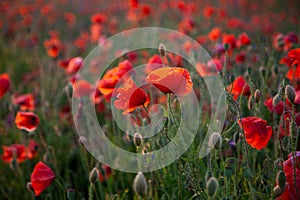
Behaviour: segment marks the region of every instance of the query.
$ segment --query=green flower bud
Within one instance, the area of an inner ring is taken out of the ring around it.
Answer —
[[[139,147],[142,143],[142,137],[139,133],[135,133],[134,136],[134,137],[133,141],[136,147]]]
[[[206,185],[206,188],[208,196],[213,197],[216,193],[219,188],[219,184],[217,179],[215,177],[211,177],[208,181]]]
[[[90,173],[89,178],[90,183],[94,183],[93,184],[97,182],[99,179],[98,171],[96,167],[94,168],[93,169]]]
[[[133,188],[135,192],[138,196],[142,196],[147,193],[147,182],[142,172],[139,172],[136,176],[134,180],[133,187]]]
[[[285,90],[285,95],[288,100],[292,103],[294,103],[295,99],[296,96],[295,91],[293,87],[289,85],[286,85]]]
[[[277,182],[279,187],[284,191],[286,183],[286,177],[284,172],[283,171],[279,171],[277,174],[276,178],[276,182]]]
[[[280,103],[281,99],[281,97],[279,93],[277,93],[273,98],[273,99],[272,103],[274,107],[278,105]]]

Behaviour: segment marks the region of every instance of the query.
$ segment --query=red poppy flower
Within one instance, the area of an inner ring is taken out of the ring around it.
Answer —
[[[35,141],[31,139],[29,143],[27,148],[26,149],[26,155],[28,159],[32,159],[37,156],[38,151],[36,150],[38,150],[38,146],[36,142]]]
[[[299,199],[300,197],[300,195],[296,193],[296,188],[297,186],[299,192],[300,188],[300,151],[296,151],[298,152],[295,152],[295,157],[291,152],[288,156],[288,158],[283,164],[284,172],[286,176],[286,186],[284,191],[282,195],[277,198],[277,200],[292,200]],[[294,172],[294,166],[296,169],[295,175]],[[295,184],[296,181],[296,186]]]
[[[8,74],[6,73],[2,74],[0,74],[0,100],[4,95],[10,88],[10,79]]]
[[[75,58],[71,58],[68,63],[66,69],[65,69],[67,74],[70,75],[78,72],[83,62],[83,59],[80,57],[73,57]]]
[[[27,157],[26,154],[26,147],[24,145],[20,144],[12,144],[14,145],[6,146],[2,146],[3,151],[3,155],[1,157],[4,162],[9,163],[15,158],[18,163],[25,161]]]
[[[102,165],[100,171],[98,168],[97,171],[98,169],[98,174],[100,182],[104,182],[105,181],[111,176],[112,172],[111,168],[110,167],[106,165]]]
[[[208,38],[212,41],[216,41],[220,38],[221,34],[221,29],[217,27],[213,28],[208,34]]]
[[[93,89],[93,86],[88,82],[84,80],[78,80],[74,82],[73,87],[73,96],[77,98],[81,98],[81,97],[90,95]]]
[[[227,34],[229,35],[225,35],[223,38],[223,44],[227,44],[226,43],[228,44],[230,49],[235,49],[237,46],[237,42],[235,36],[232,34]]]
[[[33,111],[35,108],[35,103],[33,94],[25,94],[23,95],[15,95],[12,97],[12,101],[13,105],[18,106],[19,106],[20,110],[22,110],[27,111],[25,110]]]
[[[46,48],[48,56],[53,57],[51,58],[56,58],[59,54],[62,49],[62,45],[59,39],[55,37],[56,38],[51,38],[45,41],[44,43],[44,47]]]
[[[177,67],[164,67],[155,70],[148,74],[147,78],[146,76],[146,81],[152,84],[162,92],[165,93],[172,93],[176,95],[181,96],[185,95],[191,92],[193,85],[190,74],[186,69]]]
[[[101,93],[105,96],[106,100],[109,100],[116,85],[119,81],[122,76],[133,69],[133,67],[130,61],[126,60],[122,62],[121,61],[118,66],[106,72],[102,79],[99,81],[98,88]]]
[[[217,74],[223,67],[220,60],[218,59],[212,59],[207,62],[207,64],[199,63],[196,64],[196,68],[201,77],[213,76],[217,75]]]
[[[159,55],[155,55],[153,56],[149,59],[145,68],[145,73],[147,74],[156,69],[163,67],[162,64],[163,64],[162,61],[161,57]]]
[[[267,106],[267,107],[270,112],[274,112],[279,115],[281,115],[283,113],[284,109],[284,105],[283,101],[280,101],[280,103],[274,107],[273,104],[273,98],[270,98],[264,101],[264,105]]]
[[[25,130],[29,132],[31,132],[35,130],[39,124],[40,121],[38,116],[31,112],[23,112],[19,111],[16,116],[15,121],[15,125],[16,123],[17,128]]]
[[[234,99],[236,100],[241,94],[245,96],[249,96],[250,94],[250,88],[248,84],[247,84],[245,80],[242,76],[238,76],[230,86],[228,86],[227,91],[232,93]]]
[[[238,38],[238,46],[242,46],[242,45],[246,46],[252,43],[251,42],[251,41],[249,37],[246,33],[241,33]]]
[[[259,150],[266,147],[271,137],[272,133],[272,128],[269,126],[267,126],[267,121],[257,117],[253,117],[252,116],[244,118],[241,120],[243,121],[239,120],[238,122],[241,128],[245,129],[244,130],[246,141],[250,146]]]
[[[46,165],[42,162],[41,161],[37,164],[36,164],[30,178],[32,186],[36,196],[39,196],[47,187],[51,185],[51,184],[55,178],[55,175],[53,171]]]
[[[122,87],[117,89],[117,100],[115,100],[114,104],[117,109],[124,110],[122,114],[127,114],[139,107],[146,106],[147,106],[150,100],[146,92],[145,92],[141,89],[137,87],[133,80],[129,77],[122,85]]]

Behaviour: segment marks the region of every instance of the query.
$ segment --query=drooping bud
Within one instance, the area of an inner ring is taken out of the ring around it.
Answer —
[[[235,79],[235,76],[234,75],[230,75],[229,78],[230,83],[233,83]]]
[[[279,171],[277,174],[276,178],[276,182],[277,182],[279,187],[284,191],[286,183],[286,177],[284,172],[283,171]]]
[[[144,196],[142,195],[146,194],[147,190],[147,182],[142,172],[139,172],[136,176],[134,180],[133,187],[133,188],[135,192],[138,196]]]
[[[273,98],[272,104],[274,107],[278,105],[280,103],[281,99],[280,95],[278,92]]]
[[[294,88],[290,85],[286,85],[285,90],[285,94],[287,99],[292,103],[294,103],[296,95],[295,92]]]
[[[134,137],[133,141],[136,147],[139,147],[142,143],[142,137],[139,133],[135,133],[134,136]]]
[[[274,198],[276,198],[280,196],[283,192],[283,191],[278,185],[273,188]]]
[[[27,182],[26,187],[28,191],[34,193],[34,190],[31,182]]]
[[[261,93],[259,89],[255,89],[257,90],[254,92],[254,99],[257,104],[259,102],[261,97]]]
[[[213,197],[216,193],[219,188],[219,184],[217,179],[215,177],[211,177],[208,181],[206,185],[206,188],[208,196]]]
[[[216,132],[213,132],[210,137],[209,139],[209,143],[208,143],[211,148],[215,148],[217,149],[219,148],[222,141],[222,137],[221,137],[220,133]]]
[[[162,43],[160,43],[159,46],[159,52],[162,57],[164,57],[166,54],[166,48],[164,44]]]
[[[97,182],[99,179],[98,171],[96,167],[95,166],[91,172],[90,171],[89,179],[90,183],[94,183],[93,184]]]

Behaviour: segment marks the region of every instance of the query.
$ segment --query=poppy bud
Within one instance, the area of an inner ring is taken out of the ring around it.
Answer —
[[[43,160],[45,163],[49,163],[51,160],[51,156],[49,152],[46,152],[43,156]]]
[[[274,97],[272,103],[272,104],[274,107],[278,105],[280,103],[281,99],[281,97],[279,93],[277,93]]]
[[[11,170],[15,171],[17,167],[17,161],[18,160],[14,159],[10,162],[10,166]]]
[[[278,73],[278,66],[276,65],[274,65],[273,70],[274,74],[277,75]]]
[[[32,186],[32,183],[31,182],[27,182],[26,187],[28,191],[33,193],[34,195],[34,190]]]
[[[275,198],[279,197],[283,192],[283,191],[279,186],[275,186],[273,189],[274,197]]]
[[[211,177],[208,181],[206,185],[207,192],[208,196],[213,197],[218,189],[219,189],[219,184],[217,179],[213,177]]]
[[[142,143],[142,137],[139,133],[135,133],[134,136],[134,140],[133,141],[136,147],[139,147]]]
[[[224,49],[227,51],[229,48],[229,44],[227,43],[224,44]]]
[[[73,189],[68,189],[67,192],[67,196],[68,200],[74,200],[75,198],[75,190]]]
[[[265,68],[261,68],[261,73],[264,78],[265,78],[266,74],[266,72]]]
[[[233,83],[235,79],[235,76],[234,75],[230,75],[229,78],[230,83]]]
[[[251,76],[252,72],[252,69],[249,65],[247,71],[248,71],[248,75]]]
[[[261,93],[259,89],[256,89],[255,93],[254,94],[254,98],[256,103],[258,103],[259,102],[261,97]]]
[[[276,181],[281,189],[284,191],[286,183],[286,177],[284,172],[283,171],[279,171],[277,174],[276,179]]]
[[[97,182],[99,178],[98,171],[96,167],[94,168],[93,169],[90,173],[89,178],[90,183],[94,183],[93,184]]]
[[[293,87],[289,85],[286,85],[285,90],[285,94],[287,99],[292,103],[294,103],[295,99],[295,95],[296,97],[295,92],[295,91]]]
[[[145,178],[142,172],[139,172],[136,176],[134,180],[133,187],[133,188],[135,192],[138,196],[144,196],[142,195],[146,194],[147,190],[147,183]]]
[[[220,133],[216,132],[213,132],[209,139],[209,145],[212,149],[213,147],[217,149],[219,148],[222,141],[222,137],[221,137]]]
[[[164,57],[166,54],[166,48],[163,43],[160,43],[159,46],[159,52],[162,57]]]

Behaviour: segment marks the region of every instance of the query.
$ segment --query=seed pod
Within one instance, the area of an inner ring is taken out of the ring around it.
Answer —
[[[273,189],[274,197],[275,198],[279,197],[283,192],[283,191],[279,186],[275,186]]]
[[[138,196],[144,196],[142,195],[146,194],[147,190],[147,182],[142,172],[139,172],[136,176],[134,180],[133,187],[133,188],[135,192]]]
[[[222,137],[221,137],[220,133],[216,132],[213,132],[209,139],[209,143],[208,143],[211,148],[215,148],[217,149],[219,148],[222,141]]]
[[[255,93],[254,94],[254,99],[257,104],[259,102],[261,97],[261,93],[259,89],[256,89]]]
[[[283,171],[279,171],[277,174],[276,178],[276,182],[277,182],[279,187],[284,191],[286,183],[286,177],[284,172]]]
[[[96,167],[95,166],[91,172],[90,171],[89,179],[90,183],[94,183],[93,184],[97,182],[99,179],[98,171]]]
[[[296,94],[295,95],[295,91],[293,87],[289,85],[286,85],[285,90],[285,95],[288,100],[292,103],[294,103]]]
[[[160,43],[159,46],[159,52],[162,57],[164,57],[166,54],[166,48],[164,44],[162,43]]]
[[[135,133],[133,143],[134,141],[135,146],[138,147],[142,144],[142,137],[139,133]]]
[[[273,99],[272,103],[274,107],[278,105],[280,103],[281,99],[280,95],[278,92],[273,98]]]
[[[219,188],[219,184],[217,179],[215,177],[211,177],[208,181],[206,185],[206,188],[208,196],[213,197]]]

